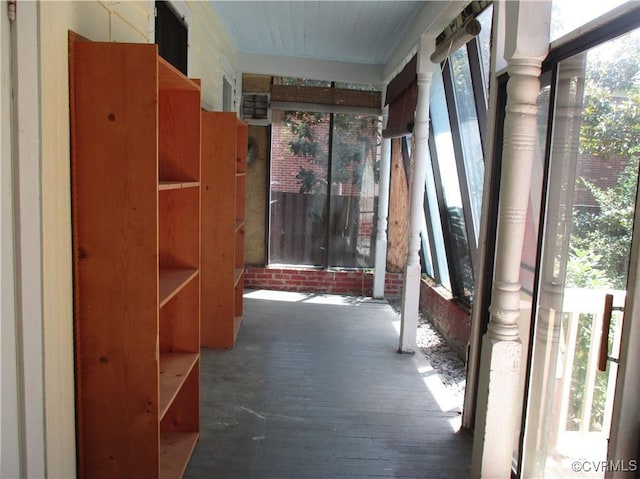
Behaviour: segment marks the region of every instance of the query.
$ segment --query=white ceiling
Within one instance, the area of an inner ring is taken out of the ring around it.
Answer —
[[[466,5],[470,0],[368,0],[364,1],[352,0],[293,0],[287,1],[261,0],[210,0],[226,29],[238,52],[238,69],[243,72],[364,83],[381,83],[386,80],[414,54],[420,36],[427,32],[435,38],[442,30]]]
[[[377,65],[384,64],[414,18],[424,5],[421,1],[216,1],[212,2],[238,51],[249,53],[298,57]]]

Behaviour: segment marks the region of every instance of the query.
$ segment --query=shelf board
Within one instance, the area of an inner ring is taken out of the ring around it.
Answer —
[[[244,272],[244,269],[242,268],[237,268],[235,269],[234,280],[234,287],[237,286]]]
[[[160,457],[160,479],[167,479],[182,478],[189,460],[192,454],[200,434],[193,432],[186,433],[176,432],[161,432]]]
[[[235,227],[234,231],[237,232],[245,225],[245,221],[243,220],[236,219],[235,223]]]
[[[241,171],[243,172],[236,172],[236,177],[246,177],[247,172]]]
[[[159,277],[159,307],[161,308],[194,278],[198,273],[198,269],[178,269],[160,268]]]
[[[160,90],[168,90],[199,91],[200,87],[196,82],[186,77],[172,65],[160,56],[158,58],[158,86]]]
[[[160,353],[160,401],[159,405],[160,417],[162,419],[168,410],[187,377],[193,368],[199,357],[199,353]]]
[[[165,190],[171,190],[187,188],[192,188],[199,187],[200,183],[196,181],[170,181],[160,180],[158,188],[160,191]]]

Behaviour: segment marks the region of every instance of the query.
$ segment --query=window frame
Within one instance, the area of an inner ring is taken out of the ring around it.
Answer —
[[[311,264],[286,261],[274,261],[272,257],[271,239],[272,231],[272,206],[274,202],[272,195],[273,180],[271,174],[273,167],[273,154],[270,155],[269,169],[270,173],[268,185],[269,205],[267,212],[269,219],[266,235],[267,264],[271,266],[286,266],[308,268],[323,270],[364,270],[373,268],[373,264],[364,266],[347,266],[336,264],[335,251],[335,237],[333,233],[336,219],[331,215],[334,165],[334,135],[336,134],[335,115],[340,114],[352,116],[366,116],[377,119],[378,127],[377,135],[381,135],[381,116],[374,113],[365,113],[357,111],[333,111],[313,110],[299,110],[308,113],[319,112],[325,114],[329,120],[327,142],[322,144],[327,146],[326,180],[324,208],[326,213],[323,248],[322,261],[315,264]],[[374,222],[372,231],[375,238],[377,232],[377,213],[379,194],[374,194],[373,199],[373,214]],[[375,240],[371,242],[369,255],[373,260],[375,249]],[[379,161],[380,152],[378,144],[376,157]],[[296,81],[305,82],[305,80],[297,79],[292,79],[289,81]],[[331,82],[331,88],[335,88],[335,82]],[[273,138],[273,124],[270,137]],[[283,113],[294,110],[282,110]],[[271,140],[271,147],[274,141]]]

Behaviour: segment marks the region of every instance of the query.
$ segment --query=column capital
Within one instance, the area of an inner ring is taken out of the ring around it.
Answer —
[[[549,44],[551,4],[551,0],[522,0],[505,2],[506,23],[505,48],[505,59],[510,62],[516,59],[537,59],[541,61],[547,56]]]

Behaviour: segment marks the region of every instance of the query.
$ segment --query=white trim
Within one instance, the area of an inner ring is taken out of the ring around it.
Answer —
[[[16,230],[15,234],[16,248],[17,346],[19,379],[21,388],[23,412],[22,425],[23,431],[24,477],[46,477],[43,321],[43,296],[41,192],[41,165],[39,27],[39,4],[35,2],[19,2],[16,20],[14,25],[13,78],[15,104],[14,117],[14,170],[15,206],[14,210]]]
[[[12,159],[12,136],[13,130],[11,106],[11,38],[9,20],[7,13],[7,2],[3,0],[0,4],[0,70],[1,74],[0,99],[0,120],[3,127],[0,131],[0,215],[1,219],[0,242],[0,288],[1,292],[0,301],[0,477],[23,477],[21,464],[22,460],[19,421],[20,415],[16,335],[17,303],[15,293],[16,252],[14,241],[15,228],[13,199],[14,193]]]
[[[635,469],[640,468],[640,440],[638,434],[638,426],[640,422],[640,409],[637,404],[640,396],[640,376],[636,367],[640,362],[640,195],[637,194],[630,262],[620,354],[620,363],[614,401],[612,422],[608,454],[608,458],[614,461],[623,459],[625,465],[630,466],[630,461],[635,460]],[[621,471],[616,472],[609,470],[606,475],[607,479],[628,477],[628,473]]]

